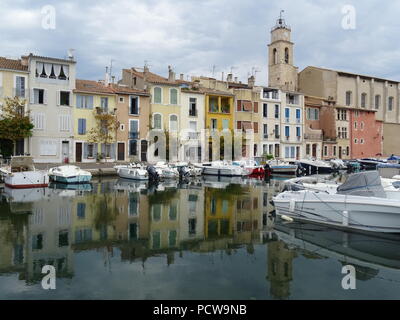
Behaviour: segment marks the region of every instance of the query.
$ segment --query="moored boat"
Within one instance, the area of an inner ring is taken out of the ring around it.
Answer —
[[[88,183],[91,181],[92,176],[90,172],[83,170],[76,166],[72,165],[64,165],[49,169],[49,172],[48,172],[50,180],[54,182],[61,183],[73,184]]]
[[[203,175],[224,176],[229,177],[233,177],[237,176],[240,177],[248,175],[247,171],[241,167],[236,165],[233,165],[225,161],[212,161],[214,162],[204,163],[202,165],[203,171]]]
[[[114,167],[117,171],[118,176],[125,179],[138,180],[144,180],[144,181],[149,179],[149,175],[147,170],[144,166],[131,164],[125,166],[121,165]]]
[[[276,160],[271,160],[267,162],[266,169],[271,171],[272,174],[287,175],[296,175],[296,173],[298,169],[298,165],[287,162],[280,160],[274,159]]]
[[[314,174],[321,174],[330,173],[334,171],[334,170],[331,165],[324,161],[315,159],[302,159],[295,162],[301,166],[301,167],[305,169],[305,173],[309,175]]]

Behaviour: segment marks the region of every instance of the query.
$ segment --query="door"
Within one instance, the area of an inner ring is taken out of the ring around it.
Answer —
[[[78,142],[76,144],[76,162],[82,162],[82,143]]]
[[[342,148],[340,145],[338,151],[339,149],[339,157],[341,160],[342,156]]]
[[[298,145],[296,148],[296,160],[299,160],[300,158],[300,148]]]
[[[147,161],[147,149],[148,145],[146,140],[141,140],[141,161]]]
[[[317,144],[312,144],[312,157],[315,158],[317,157]]]
[[[124,161],[125,159],[125,144],[123,143],[118,143],[118,149],[117,160],[120,161]]]
[[[65,163],[69,163],[69,142],[67,141],[63,141],[62,144],[62,162]]]

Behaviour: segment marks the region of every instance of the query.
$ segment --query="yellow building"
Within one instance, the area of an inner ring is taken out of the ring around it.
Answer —
[[[111,141],[109,143],[90,141],[91,131],[93,129],[98,130],[100,126],[99,120],[96,118],[96,114],[107,114],[114,115],[116,107],[116,96],[111,86],[106,86],[102,83],[89,80],[76,80],[76,89],[74,90],[75,108],[73,114],[75,145],[75,162],[95,162],[101,156],[102,159],[116,160],[116,141]],[[118,131],[114,132],[109,133],[115,140],[115,136]],[[118,130],[122,130],[121,126]]]
[[[8,59],[0,56],[0,107],[2,106],[4,104],[5,98],[10,97],[8,98],[18,97],[23,100],[25,99],[25,112],[26,108],[28,99],[28,74],[29,76],[28,66],[23,64],[21,60]],[[17,141],[14,147],[14,150],[0,150],[2,154],[3,153],[8,153],[12,151],[17,155],[23,155],[25,151],[29,149],[27,145],[29,139],[24,139],[27,141],[21,140]],[[0,113],[2,112],[0,108]]]

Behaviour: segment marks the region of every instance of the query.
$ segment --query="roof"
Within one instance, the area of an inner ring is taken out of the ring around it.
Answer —
[[[28,71],[28,66],[26,66],[22,65],[21,60],[9,59],[4,57],[0,57],[0,69],[14,70],[17,71]]]
[[[221,91],[208,88],[201,87],[200,86],[199,91],[204,93],[207,94],[212,95],[216,95],[225,96],[234,97],[235,95],[228,92]]]
[[[110,86],[106,86],[103,84],[97,81],[89,80],[83,80],[77,79],[76,82],[76,88],[73,92],[78,92],[97,93],[110,94],[114,94],[114,89]]]
[[[29,55],[25,56],[22,57],[24,58],[28,58],[43,59],[55,61],[67,63],[76,63],[76,61],[72,59],[68,59],[58,58],[50,57],[35,55],[31,53]]]
[[[175,85],[179,85],[180,79],[178,82],[177,80],[171,81],[167,78],[158,75],[149,71],[143,72],[138,71],[134,68],[130,68],[132,69],[124,69],[125,71],[130,72],[130,73],[146,80],[147,82],[155,84],[162,84]]]
[[[359,74],[343,71],[320,67],[313,66],[309,66],[307,67],[300,72],[302,72],[308,68],[318,69],[318,70],[334,72],[338,73],[340,75],[354,77],[360,76],[358,77],[368,79],[373,79],[381,81],[386,81],[394,83],[399,83],[399,81],[382,78],[371,76]]]
[[[149,96],[151,95],[147,92],[143,90],[135,89],[124,86],[122,86],[117,84],[113,84],[111,85],[113,92],[119,94],[127,94],[127,95],[131,94],[138,95]]]

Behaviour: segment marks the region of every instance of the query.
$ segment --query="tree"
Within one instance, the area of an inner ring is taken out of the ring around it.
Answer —
[[[0,139],[7,141],[8,140],[12,142],[13,148],[17,140],[23,139],[32,136],[32,131],[34,127],[29,116],[29,112],[25,112],[24,108],[25,104],[25,100],[22,100],[17,97],[13,98],[5,98],[5,103],[3,107],[3,112],[0,121]]]
[[[94,111],[94,115],[97,125],[88,132],[88,141],[92,143],[105,144],[110,144],[116,142],[116,133],[118,129],[120,124],[115,115],[113,114],[100,111],[98,109]]]

